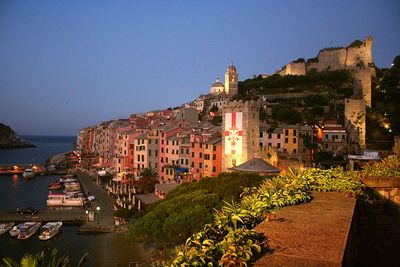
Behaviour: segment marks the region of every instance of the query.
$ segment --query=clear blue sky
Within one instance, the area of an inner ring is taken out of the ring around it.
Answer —
[[[293,59],[315,57],[321,48],[332,46],[345,46],[356,39],[364,39],[368,34],[374,37],[373,53],[377,67],[387,67],[400,52],[400,1],[244,1],[198,1],[192,0],[166,1],[14,1],[0,0],[0,122],[7,124],[21,134],[74,135],[78,129],[110,119],[128,117],[131,113],[176,106],[194,99],[201,93],[207,93],[216,76],[222,77],[227,66],[232,59],[238,70],[240,81],[256,74],[273,72]]]

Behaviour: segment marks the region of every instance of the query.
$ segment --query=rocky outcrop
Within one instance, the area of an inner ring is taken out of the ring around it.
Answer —
[[[36,146],[32,144],[25,140],[17,134],[8,126],[1,123],[0,124],[0,149],[3,148],[23,148],[34,147]]]

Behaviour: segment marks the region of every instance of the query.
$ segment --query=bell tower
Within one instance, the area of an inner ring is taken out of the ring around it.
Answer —
[[[236,95],[238,92],[238,74],[235,67],[232,62],[232,64],[227,68],[225,75],[225,93],[228,95]]]

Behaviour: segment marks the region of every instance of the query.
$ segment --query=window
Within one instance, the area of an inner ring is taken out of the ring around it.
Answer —
[[[213,146],[213,151],[216,151],[216,146]]]
[[[161,151],[161,153],[164,153],[164,148],[162,146]]]
[[[180,161],[182,166],[184,163],[184,159],[180,159],[182,160]]]
[[[216,154],[213,154],[213,160],[216,160]]]
[[[202,163],[200,161],[199,166],[200,170],[202,167]]]
[[[210,160],[210,155],[208,154],[204,154],[204,159],[206,160]]]
[[[185,153],[183,152],[184,150],[182,147],[181,152],[181,154]]]
[[[172,149],[172,153],[173,155],[175,151]]]
[[[272,139],[272,134],[270,132],[268,135],[269,140],[270,139]]]
[[[186,149],[186,154],[189,154],[189,149]]]
[[[160,162],[163,163],[163,159],[165,158],[161,157]]]
[[[268,143],[268,147],[272,147],[272,143]]]
[[[155,150],[155,156],[158,156],[158,150]]]
[[[151,150],[149,148],[148,153],[148,155],[151,156]]]
[[[164,144],[164,140],[162,138],[161,142],[162,146]]]
[[[166,148],[166,153],[168,153],[168,148]]]
[[[195,168],[194,167],[194,162],[191,162],[191,167]]]
[[[192,152],[192,158],[194,158],[194,154],[196,153]]]
[[[169,145],[169,141],[167,140],[166,144]]]
[[[133,164],[133,159],[131,159],[130,163]]]
[[[263,133],[264,132],[260,131],[259,136],[261,139],[263,137]]]
[[[281,134],[277,134],[277,139],[281,139]]]
[[[166,157],[166,163],[168,163],[168,157]]]
[[[297,131],[298,130],[293,130],[293,135],[295,135],[296,137]]]
[[[279,143],[277,143],[277,148],[280,148],[281,146],[281,144]]]
[[[141,156],[142,161],[144,161],[144,155]]]
[[[297,142],[296,138],[293,138],[293,143],[296,144]]]
[[[121,163],[121,159],[118,159],[118,163]]]
[[[200,142],[199,147],[202,148],[202,143],[201,144]]]
[[[172,165],[175,165],[175,160],[172,160]]]
[[[176,153],[177,154],[179,154],[179,150],[177,148]]]
[[[137,155],[137,161],[140,161],[140,155]]]
[[[192,142],[191,147],[194,148],[194,143],[193,144]]]
[[[289,135],[289,130],[287,128],[285,131],[285,135]]]
[[[213,166],[212,171],[215,172],[216,172],[216,168],[217,167]]]
[[[188,165],[188,159],[185,159],[185,165]]]
[[[202,158],[202,152],[199,152],[199,157]]]
[[[285,143],[288,143],[288,138],[285,138]]]
[[[205,148],[208,149],[208,144],[207,145],[206,143]]]
[[[292,151],[296,154],[297,153],[297,149],[295,149]]]

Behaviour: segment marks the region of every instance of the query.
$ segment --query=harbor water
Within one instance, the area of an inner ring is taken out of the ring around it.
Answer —
[[[86,251],[89,255],[88,260],[84,266],[130,266],[136,266],[132,263],[141,263],[140,266],[149,258],[149,252],[142,246],[128,242],[125,234],[119,233],[114,233],[94,235],[77,235],[78,226],[67,226],[62,227],[61,232],[52,239],[47,241],[39,241],[38,233],[26,240],[20,240],[13,238],[7,233],[0,235],[0,263],[2,258],[7,256],[16,259],[20,259],[25,253],[35,253],[41,251],[51,251],[54,247],[58,250],[60,255],[68,255],[71,261],[71,266],[75,266],[79,259]],[[37,209],[46,209],[47,190],[47,186],[49,182],[55,181],[60,177],[52,175],[44,176],[39,176],[32,179],[26,180],[20,175],[15,175],[11,176],[0,176],[0,210],[14,210],[18,207],[26,207],[30,206]],[[24,136],[27,140],[36,145],[36,148],[12,149],[0,150],[0,164],[14,164],[45,163],[46,159],[55,154],[72,150],[72,147],[75,137]]]

